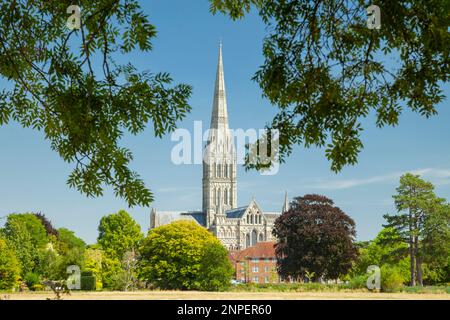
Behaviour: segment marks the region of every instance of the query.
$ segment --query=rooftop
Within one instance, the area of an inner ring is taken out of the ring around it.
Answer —
[[[258,242],[255,246],[249,247],[243,250],[238,251],[230,252],[229,256],[232,261],[242,261],[246,259],[259,258],[276,258],[275,251],[275,242]]]

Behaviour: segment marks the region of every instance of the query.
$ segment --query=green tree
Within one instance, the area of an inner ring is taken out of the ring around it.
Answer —
[[[99,234],[98,239],[98,243],[102,248],[105,254],[112,258],[118,259],[120,262],[126,252],[138,248],[141,240],[144,238],[139,225],[125,210],[121,210],[116,213],[102,217],[98,228]]]
[[[356,234],[354,221],[340,209],[334,205],[332,200],[320,195],[306,195],[302,197],[296,197],[290,205],[290,210],[281,214],[274,222],[273,234],[277,240],[275,248],[278,264],[279,274],[285,278],[302,279],[306,277],[307,273],[314,274],[313,280],[318,280],[323,277],[327,279],[337,279],[348,272],[357,256],[357,250],[353,242]]]
[[[227,272],[227,256],[223,255],[223,250],[219,249],[220,243],[209,231],[193,222],[187,221],[178,221],[151,230],[144,241],[140,250],[141,258],[141,278],[146,281],[155,284],[161,288],[166,289],[193,289],[216,290],[226,286],[232,279],[222,275],[216,279],[218,270]],[[201,263],[208,263],[208,266]]]
[[[66,228],[59,228],[58,231],[59,236],[58,237],[58,250],[61,254],[65,254],[69,251],[75,249],[79,249],[80,251],[84,251],[86,244],[82,239],[76,236],[74,232]]]
[[[199,272],[201,276],[200,285],[200,289],[208,291],[223,291],[229,288],[234,272],[233,266],[228,258],[228,251],[223,245],[217,242],[205,245],[203,255],[200,261],[200,267]]]
[[[20,264],[16,256],[14,251],[9,247],[7,243],[4,239],[0,237],[0,290],[9,290],[16,286],[20,277]]]
[[[191,108],[187,101],[191,94],[191,87],[185,84],[173,85],[169,73],[141,72],[130,62],[126,65],[118,65],[114,60],[114,56],[127,54],[135,50],[146,52],[152,50],[152,40],[156,35],[156,30],[135,0],[82,0],[74,2],[82,8],[80,29],[67,29],[67,9],[74,1],[29,0],[25,1],[1,1],[0,6],[0,77],[9,83],[0,92],[0,126],[14,120],[24,127],[43,131],[52,148],[63,160],[74,164],[74,168],[68,179],[68,185],[89,196],[101,196],[105,186],[111,187],[116,195],[124,198],[131,205],[148,205],[154,198],[138,175],[128,167],[133,158],[132,152],[118,144],[125,133],[136,135],[151,125],[155,136],[160,137],[176,128],[177,122],[185,117]]]
[[[97,289],[103,288],[102,287],[102,269],[103,253],[101,249],[96,247],[97,246],[90,246],[85,250],[84,257],[84,270],[86,271],[90,271],[95,276],[97,283]]]
[[[449,216],[448,205],[445,204],[445,200],[437,197],[434,192],[434,186],[429,182],[422,180],[420,176],[407,173],[400,178],[400,185],[397,189],[397,194],[393,196],[398,214],[384,216],[387,222],[385,226],[395,229],[402,239],[408,246],[410,265],[411,285],[423,285],[423,274],[422,265],[426,257],[433,259],[434,254],[430,252],[430,248],[442,247],[443,246],[435,241],[442,236],[448,234],[449,222]],[[449,242],[444,242],[444,245]]]
[[[62,266],[63,262],[63,257],[57,253],[57,251],[52,248],[47,248],[49,249],[39,250],[39,256],[38,263],[35,269],[36,273],[40,275],[43,279],[52,280],[58,280],[65,279],[66,275],[65,271]]]
[[[408,252],[408,245],[404,243],[401,237],[394,228],[383,228],[378,234],[374,240],[370,241],[368,245],[359,249],[359,255],[352,272],[359,274],[365,274],[368,266],[375,265],[381,266],[387,264],[394,265],[407,258]]]
[[[425,221],[424,226],[424,236],[422,241],[424,270],[424,279],[428,283],[445,283],[450,282],[450,204],[444,204],[442,205],[438,205],[431,213]]]
[[[408,0],[402,1],[326,0],[299,1],[295,0],[210,0],[210,11],[228,14],[232,19],[243,18],[252,8],[258,12],[267,29],[262,50],[265,60],[253,78],[262,89],[264,96],[280,109],[268,127],[280,130],[280,158],[286,158],[296,145],[325,147],[325,156],[331,161],[331,170],[338,171],[346,164],[355,164],[359,153],[363,147],[361,136],[365,119],[374,113],[377,127],[396,126],[403,110],[408,109],[427,118],[437,114],[436,105],[444,100],[442,86],[449,78],[450,66],[448,62],[450,51],[450,4],[449,0],[421,1]],[[381,29],[370,29],[366,26],[367,18],[366,10],[370,3],[381,8]],[[254,165],[247,163],[248,168],[262,168],[260,164]],[[388,59],[396,62],[387,64]]]
[[[7,220],[6,227],[10,223],[14,221],[22,225],[26,228],[30,235],[32,240],[33,245],[37,248],[44,248],[49,241],[46,230],[41,222],[41,220],[31,213],[25,213],[23,214],[12,214],[8,215]]]
[[[21,219],[11,218],[11,220],[8,215],[8,219],[2,232],[4,235],[9,247],[15,252],[18,259],[20,263],[21,271],[21,275],[23,276],[29,272],[32,272],[38,263],[39,253],[34,240],[32,236],[28,230],[26,225],[22,223]]]
[[[365,246],[359,249],[358,257],[354,264],[350,273],[353,279],[357,279],[361,277],[364,281],[363,285],[365,288],[367,277],[367,268],[371,265],[376,265],[381,268],[382,284],[383,290],[391,290],[390,286],[394,287],[398,285],[398,280],[401,276],[402,281],[406,283],[410,278],[408,256],[408,245],[404,243],[399,233],[393,228],[383,228],[378,234],[375,239],[371,241]]]
[[[59,269],[58,273],[61,280],[67,278],[67,267],[71,265],[77,265],[82,269],[84,265],[84,254],[86,245],[84,241],[80,238],[76,236],[74,232],[66,228],[58,228],[58,243],[59,265]]]

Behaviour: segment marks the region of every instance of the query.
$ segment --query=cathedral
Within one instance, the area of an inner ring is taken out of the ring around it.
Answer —
[[[236,152],[233,139],[229,129],[222,56],[222,45],[220,45],[210,128],[208,139],[205,147],[203,159],[203,176],[202,180],[203,196],[202,211],[160,211],[153,207],[150,216],[150,229],[170,223],[176,220],[189,220],[195,222],[211,231],[229,250],[240,250],[254,245],[259,242],[274,241],[272,233],[274,221],[280,213],[288,210],[288,200],[286,194],[282,212],[264,212],[253,198],[247,206],[237,207],[237,169]]]

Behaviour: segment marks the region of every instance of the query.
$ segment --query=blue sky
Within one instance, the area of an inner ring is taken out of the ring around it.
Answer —
[[[262,176],[255,172],[238,171],[238,205],[246,205],[254,195],[263,210],[272,211],[281,210],[285,190],[292,196],[317,193],[326,195],[355,220],[359,240],[372,239],[381,228],[384,213],[394,212],[392,199],[400,174],[412,171],[435,183],[437,194],[450,200],[450,110],[448,99],[437,107],[439,115],[428,120],[408,111],[401,115],[399,127],[378,129],[374,125],[374,117],[364,120],[365,130],[362,135],[364,146],[357,165],[344,168],[338,175],[332,172],[322,149],[296,147],[294,153],[274,176]],[[200,120],[207,126],[210,120],[219,39],[223,39],[223,49],[230,128],[262,128],[275,114],[276,109],[261,97],[261,90],[250,78],[263,62],[261,47],[265,29],[258,16],[252,14],[243,20],[234,22],[223,15],[210,15],[208,1],[171,1],[142,1],[144,9],[158,30],[158,38],[153,42],[155,50],[144,54],[132,54],[120,58],[122,63],[131,61],[142,70],[170,72],[175,81],[192,84],[194,90],[190,102],[193,108],[191,114],[178,126],[192,130],[194,120]],[[137,207],[129,209],[124,201],[117,198],[109,191],[101,198],[87,198],[65,184],[72,167],[63,161],[50,148],[42,133],[22,128],[14,122],[0,128],[0,218],[12,212],[42,211],[57,226],[70,228],[90,244],[96,241],[98,221],[103,215],[125,209],[147,230],[150,209]],[[164,210],[201,209],[201,165],[174,165],[169,158],[174,145],[169,136],[159,139],[153,137],[151,129],[137,136],[126,136],[121,143],[135,152],[132,168],[139,172],[155,196],[154,207]],[[450,97],[450,87],[445,85],[445,94]]]

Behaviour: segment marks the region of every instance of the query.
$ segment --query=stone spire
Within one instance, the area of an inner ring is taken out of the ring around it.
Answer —
[[[222,55],[222,45],[220,42],[213,101],[211,120],[209,135],[205,150],[203,161],[203,210],[206,215],[206,228],[212,227],[215,215],[229,209],[236,208],[237,204],[236,165],[236,153],[233,141],[233,137],[229,129],[227,106]]]
[[[226,96],[224,75],[222,55],[222,44],[220,41],[219,48],[219,53],[217,71],[216,76],[213,106],[211,121],[210,129],[216,129],[220,131],[220,133],[226,134],[228,129],[228,120],[227,105]]]
[[[283,203],[282,213],[289,211],[289,204],[287,190],[285,193],[284,205]]]

